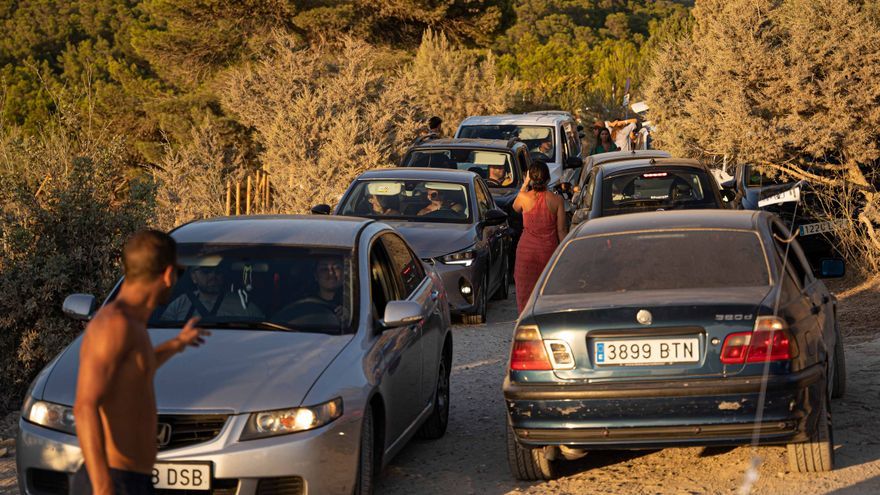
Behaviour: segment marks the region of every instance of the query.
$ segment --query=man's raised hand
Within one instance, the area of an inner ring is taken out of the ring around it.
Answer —
[[[204,343],[204,337],[209,336],[210,332],[197,326],[199,319],[198,317],[193,317],[186,323],[177,337],[177,339],[181,344],[180,352],[182,351],[188,346],[198,347],[200,345]]]

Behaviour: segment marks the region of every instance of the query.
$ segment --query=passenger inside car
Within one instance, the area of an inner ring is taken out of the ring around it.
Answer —
[[[161,317],[166,320],[179,321],[185,321],[194,316],[198,316],[202,318],[213,317],[263,317],[262,311],[249,301],[246,292],[227,281],[226,270],[224,266],[197,266],[189,268],[189,277],[193,286],[170,303]]]
[[[344,310],[343,292],[344,272],[344,262],[337,256],[325,256],[318,259],[312,275],[316,285],[310,294],[284,307],[273,316],[273,320],[285,322],[295,327],[299,324],[320,325],[325,326],[329,329],[337,329],[341,328],[340,322],[346,319],[343,314]]]
[[[400,215],[400,203],[398,195],[388,195],[368,194],[367,197],[372,209],[373,214],[386,216],[395,215]]]
[[[458,201],[455,200],[450,193],[448,198],[444,191],[442,191],[435,189],[426,189],[426,196],[430,203],[421,209],[417,214],[419,216],[423,216],[443,210],[450,210],[461,214],[464,210],[464,206]]]

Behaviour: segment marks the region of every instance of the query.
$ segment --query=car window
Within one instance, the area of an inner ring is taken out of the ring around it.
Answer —
[[[590,209],[592,208],[593,201],[593,197],[596,185],[596,174],[595,169],[588,175],[587,182],[584,187],[585,189],[583,200],[581,203],[581,208]]]
[[[542,291],[542,295],[556,295],[643,290],[690,289],[768,286],[770,281],[763,247],[757,233],[750,231],[728,230],[671,230],[599,235],[574,239],[564,245],[556,261],[551,267]]]
[[[435,181],[389,179],[358,180],[341,202],[338,211],[343,215],[359,216],[387,220],[398,220],[445,223],[470,223],[472,214],[467,184]]]
[[[648,210],[682,208],[707,208],[718,207],[706,172],[693,170],[666,170],[653,167],[613,175],[602,180],[603,212],[608,215],[631,212],[637,210]]]
[[[578,135],[575,126],[571,122],[567,122],[564,124],[564,128],[569,149],[571,154],[568,156],[577,156],[581,153],[579,136]]]
[[[481,183],[477,181],[476,193],[477,201],[479,212],[479,219],[484,219],[487,211],[492,208],[492,202],[489,194],[484,188],[485,186]]]
[[[774,221],[771,229],[773,233],[774,243],[781,262],[785,264],[785,270],[789,279],[797,288],[796,293],[800,292],[804,287],[810,283],[809,273],[809,269],[804,267],[804,261],[800,259],[799,253],[800,249],[796,241],[784,242],[791,237],[789,232],[790,231]]]
[[[409,298],[422,282],[425,277],[425,273],[420,260],[414,256],[403,240],[397,236],[392,234],[384,234],[381,239],[387,253],[392,263],[395,277],[403,289],[404,298]]]
[[[198,316],[203,324],[220,327],[228,325],[240,329],[268,330],[289,328],[300,332],[321,333],[346,333],[354,331],[356,275],[352,269],[351,250],[251,244],[179,243],[177,247],[179,263],[183,267],[168,304],[158,307],[151,316],[149,325],[155,327],[182,327],[191,317]]]
[[[403,166],[414,167],[442,168],[472,171],[485,180],[491,180],[490,186],[497,187],[509,187],[514,179],[512,156],[508,151],[502,151],[468,148],[460,148],[440,149],[432,147],[430,148],[413,150],[404,158]]]
[[[469,125],[460,127],[457,138],[472,138],[508,140],[515,137],[526,144],[530,152],[539,152],[548,157],[551,162],[555,162],[555,151],[557,146],[554,127],[537,125],[490,125]]]
[[[388,302],[401,299],[401,291],[394,275],[394,268],[384,247],[384,243],[378,240],[372,244],[370,254],[371,300],[376,318],[383,318],[386,306]]]

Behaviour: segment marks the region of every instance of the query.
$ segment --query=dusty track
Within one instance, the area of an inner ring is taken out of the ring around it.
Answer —
[[[438,441],[414,441],[384,471],[377,493],[398,494],[486,494],[523,493],[578,494],[582,493],[723,494],[736,493],[743,481],[745,471],[755,455],[763,459],[753,493],[767,494],[786,493],[827,493],[855,495],[880,493],[880,430],[876,423],[876,410],[880,409],[880,343],[876,325],[880,304],[880,288],[874,284],[846,290],[841,285],[841,324],[847,343],[849,390],[847,397],[833,403],[838,470],[818,475],[788,474],[784,448],[774,447],[723,449],[688,448],[651,451],[595,453],[564,466],[562,479],[546,483],[517,483],[510,475],[506,462],[504,433],[505,411],[500,390],[515,312],[513,299],[491,305],[488,325],[455,328],[455,345],[450,426],[446,436]],[[17,493],[13,452],[0,459],[0,493]],[[10,438],[15,420],[9,417],[0,424],[0,438]]]

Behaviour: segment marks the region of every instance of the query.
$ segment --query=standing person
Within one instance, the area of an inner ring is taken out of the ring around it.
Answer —
[[[428,135],[435,139],[442,137],[442,119],[437,116],[432,116],[428,122]]]
[[[128,239],[123,250],[124,279],[118,297],[98,311],[87,327],[82,341],[75,404],[76,429],[85,462],[75,475],[71,487],[72,494],[154,494],[151,475],[157,452],[157,416],[153,380],[157,368],[188,346],[198,346],[209,333],[196,326],[197,318],[190,319],[176,337],[154,347],[147,331],[147,323],[156,306],[167,304],[177,279],[176,243],[169,235],[154,230],[141,230]]]
[[[590,151],[590,155],[615,151],[619,151],[618,146],[612,141],[610,132],[606,128],[598,129],[598,134],[596,143]]]
[[[632,147],[631,134],[636,130],[638,119],[632,118],[629,119],[605,122],[605,126],[611,132],[611,138],[621,151],[632,151]]]
[[[546,163],[538,161],[530,166],[526,179],[513,204],[513,209],[523,215],[523,231],[517,246],[514,278],[517,296],[518,311],[522,312],[540,275],[555,249],[567,233],[566,217],[562,198],[546,189],[551,175]]]

